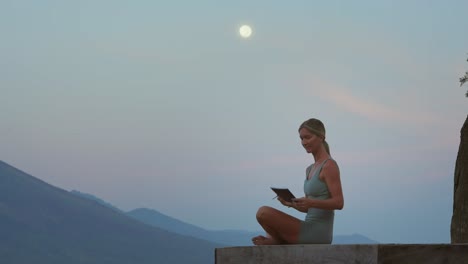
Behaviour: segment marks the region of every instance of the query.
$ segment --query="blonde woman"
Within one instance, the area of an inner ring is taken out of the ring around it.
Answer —
[[[302,244],[331,244],[333,235],[334,210],[342,210],[344,203],[339,168],[337,162],[331,158],[328,144],[325,140],[326,136],[324,124],[320,120],[312,118],[302,123],[298,130],[302,145],[307,153],[312,154],[315,162],[306,169],[306,176],[304,182],[304,190],[305,196],[301,198],[297,198],[290,202],[277,198],[285,206],[291,207],[301,212],[306,213],[305,219],[301,220],[283,212],[271,207],[263,206],[258,209],[256,216],[259,223],[266,232],[266,236],[259,235],[251,239],[255,245]]]

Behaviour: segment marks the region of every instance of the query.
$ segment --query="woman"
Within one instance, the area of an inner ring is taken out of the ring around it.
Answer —
[[[266,205],[259,208],[256,216],[259,223],[268,234],[265,236],[257,236],[251,239],[255,245],[302,244],[329,244],[332,242],[333,232],[334,210],[341,210],[344,204],[344,200],[342,190],[338,165],[330,156],[329,148],[325,138],[325,128],[322,122],[317,119],[310,119],[301,124],[298,130],[302,145],[308,153],[313,155],[315,162],[306,169],[306,178],[304,181],[304,187],[305,197],[293,199],[292,203],[279,198],[277,199],[284,205],[295,209],[306,214],[305,220],[303,221]]]

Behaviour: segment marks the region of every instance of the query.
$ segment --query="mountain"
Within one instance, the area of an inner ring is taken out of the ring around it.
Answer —
[[[161,213],[155,210],[143,208],[139,208],[126,213],[130,216],[147,224],[167,230],[178,234],[191,236],[202,239],[218,243],[226,244],[232,246],[252,246],[251,238],[254,236],[265,233],[261,231],[256,232],[239,230],[222,230],[218,231],[208,230],[199,227],[176,219]],[[354,234],[350,235],[334,235],[333,244],[377,244],[378,242],[359,234]]]
[[[93,195],[86,193],[80,192],[76,190],[73,190],[69,193],[88,199],[93,200],[100,204],[110,208],[118,212],[123,213],[125,213],[124,212],[111,204]]]
[[[252,246],[251,238],[259,234],[263,234],[263,231],[227,230],[207,230],[189,223],[187,223],[159,212],[153,209],[139,208],[128,212],[126,214],[133,218],[146,224],[179,234],[193,237],[213,242],[231,246]],[[379,242],[360,234],[352,234],[350,235],[335,235],[333,239],[333,244],[378,244]],[[72,193],[97,202],[117,211],[122,212],[121,210],[113,206],[109,203],[93,195],[73,190]]]
[[[89,264],[100,263],[124,264],[133,263],[145,264],[164,263],[214,263],[214,248],[225,246],[203,240],[177,234],[156,227],[152,227],[89,199],[83,198],[44,182],[1,161],[0,162],[0,255],[1,263],[27,264],[31,263],[40,264],[45,263],[49,264],[62,263],[73,264],[84,263]]]
[[[252,246],[251,237],[258,235],[258,232],[253,232],[238,230],[222,230],[218,231],[208,230],[199,227],[179,220],[163,214],[155,210],[143,208],[139,208],[126,213],[130,216],[146,224],[164,229],[178,234],[190,236],[218,243],[234,246]]]

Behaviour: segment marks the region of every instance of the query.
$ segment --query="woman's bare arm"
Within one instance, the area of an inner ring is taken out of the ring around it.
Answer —
[[[316,208],[328,210],[341,210],[344,206],[344,200],[343,196],[339,170],[338,165],[334,162],[327,162],[324,166],[319,176],[320,180],[324,181],[327,185],[328,189],[330,193],[330,198],[325,200],[321,200],[306,198],[299,198],[294,200],[294,207],[300,211],[303,211],[305,208],[306,213],[308,208]]]

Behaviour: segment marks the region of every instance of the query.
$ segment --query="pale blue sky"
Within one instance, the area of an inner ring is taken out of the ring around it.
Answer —
[[[0,159],[52,184],[68,190],[74,189],[96,195],[124,210],[147,207],[208,229],[236,229],[261,230],[254,217],[260,205],[271,205],[302,218],[301,214],[285,209],[272,199],[271,185],[288,187],[297,195],[301,194],[305,169],[312,161],[300,145],[296,129],[301,122],[311,117],[319,118],[325,123],[332,154],[340,166],[345,198],[345,209],[336,213],[335,234],[360,233],[384,243],[448,243],[452,204],[453,172],[459,141],[459,131],[468,112],[465,88],[459,88],[458,79],[468,68],[467,1],[461,1],[95,1],[0,1],[0,147]],[[237,28],[246,23],[252,26],[254,33],[250,39],[240,39]]]

